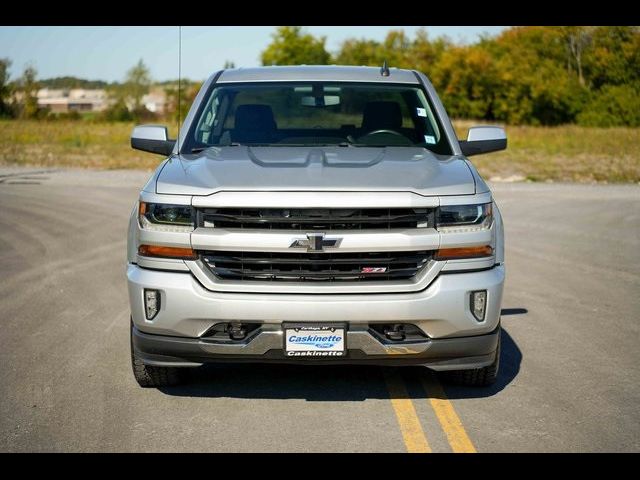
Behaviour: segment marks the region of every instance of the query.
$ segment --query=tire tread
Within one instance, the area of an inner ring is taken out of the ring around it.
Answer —
[[[500,346],[500,337],[498,337],[498,343],[496,351],[496,356],[494,362],[488,366],[476,369],[462,370],[456,370],[447,372],[446,377],[448,380],[457,385],[475,387],[486,387],[492,385],[497,379],[499,369],[501,349]]]
[[[183,373],[180,368],[174,367],[162,367],[147,365],[143,363],[136,355],[131,341],[131,359],[133,374],[136,380],[141,387],[150,388],[154,388],[170,386],[174,386],[182,383],[183,377]]]

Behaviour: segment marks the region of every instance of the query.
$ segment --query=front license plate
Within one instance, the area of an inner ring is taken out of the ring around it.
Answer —
[[[287,356],[329,357],[344,356],[346,351],[345,344],[345,328],[340,326],[299,326],[285,327],[284,331],[285,335],[285,352]]]

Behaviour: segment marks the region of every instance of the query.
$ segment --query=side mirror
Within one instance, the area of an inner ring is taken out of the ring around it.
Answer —
[[[131,146],[132,148],[148,152],[160,154],[168,156],[172,153],[175,144],[175,140],[169,140],[166,126],[152,125],[141,125],[134,127],[131,136]]]
[[[466,156],[477,155],[506,149],[507,145],[507,139],[505,131],[502,127],[492,126],[474,126],[469,129],[467,139],[459,142],[462,152]]]

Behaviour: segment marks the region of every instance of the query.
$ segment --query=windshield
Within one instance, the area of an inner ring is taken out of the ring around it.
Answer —
[[[184,147],[185,152],[199,151],[214,146],[323,146],[327,145],[380,147],[393,146],[415,146],[427,148],[437,153],[451,154],[450,146],[423,90],[417,86],[340,83],[332,82],[280,83],[226,84],[215,86],[204,100],[189,131]]]

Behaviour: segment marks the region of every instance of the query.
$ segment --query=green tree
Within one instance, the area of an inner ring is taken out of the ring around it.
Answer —
[[[565,41],[568,54],[567,68],[570,73],[574,67],[576,69],[578,80],[581,86],[585,86],[584,69],[584,55],[592,40],[593,27],[579,26],[564,26],[562,30]]]
[[[369,66],[382,65],[384,53],[381,49],[381,43],[374,40],[363,39],[347,39],[343,42],[339,51],[336,57],[336,63],[340,65],[348,65]]]
[[[492,90],[495,95],[491,111],[496,119],[510,123],[520,124],[525,123],[547,125],[573,122],[576,115],[584,104],[587,92],[581,87],[578,75],[569,73],[567,66],[566,34],[561,27],[515,27],[505,31],[496,38],[479,43],[479,47],[486,50],[494,60],[495,85]]]
[[[404,31],[400,30],[391,30],[386,34],[385,39],[381,42],[364,39],[348,39],[344,41],[336,57],[337,64],[346,65],[354,65],[381,66],[385,60],[390,67],[405,68],[415,68],[415,64],[413,63],[414,45],[413,41],[407,37]]]
[[[141,58],[138,63],[128,70],[123,84],[112,84],[108,91],[110,101],[110,105],[100,116],[103,120],[112,121],[150,120],[155,117],[154,113],[147,110],[142,101],[143,97],[148,93],[152,82],[149,70]]]
[[[444,53],[453,47],[451,40],[446,37],[438,37],[434,39],[430,39],[426,30],[423,27],[416,32],[416,36],[412,43],[410,55],[410,62],[412,62],[412,67],[427,74],[432,77],[437,71],[441,60]]]
[[[453,44],[445,37],[441,37],[434,40],[429,39],[426,29],[421,28],[416,33],[415,39],[408,38],[402,29],[389,31],[382,42],[365,39],[348,39],[343,42],[336,58],[336,63],[343,65],[356,65],[379,66],[386,60],[390,67],[417,69],[428,73],[432,72],[443,54]]]
[[[12,89],[9,83],[9,74],[8,70],[11,65],[11,61],[5,57],[4,59],[0,59],[0,118],[4,118],[13,116],[13,110],[11,104]]]
[[[325,47],[326,37],[316,38],[310,34],[304,33],[301,27],[297,26],[280,26],[272,36],[272,41],[261,54],[261,60],[263,65],[298,65],[302,64],[313,65],[324,65],[329,64],[331,60],[331,56],[327,51]]]
[[[29,119],[38,117],[42,112],[38,105],[37,93],[40,87],[36,79],[37,75],[36,69],[32,66],[27,66],[24,71],[22,76],[19,81],[19,88],[22,95],[22,102],[20,114],[21,118]]]
[[[437,64],[432,67],[431,80],[440,93],[442,100],[451,116],[458,118],[489,119],[495,119],[494,109],[497,84],[498,84],[495,60],[487,50],[477,45],[468,46],[452,46],[442,53]]]
[[[425,72],[431,79],[450,114],[455,117],[494,120],[518,124],[552,125],[577,121],[590,125],[634,125],[634,92],[640,91],[640,26],[607,27],[563,26],[557,27],[512,27],[495,36],[484,35],[474,44],[457,44],[445,37],[430,39],[423,28],[411,40],[401,31],[389,31],[383,41],[367,39],[348,39],[343,42],[336,56],[337,64],[379,66],[386,59],[390,67],[410,68]],[[626,88],[610,88],[616,85]]]
[[[110,92],[110,97],[111,103],[108,108],[103,111],[99,116],[100,119],[111,122],[127,122],[135,120],[134,116],[127,106],[123,96],[119,93]]]
[[[165,91],[167,102],[165,115],[167,119],[178,123],[182,123],[196,96],[202,85],[202,82],[195,82],[185,79],[181,80],[180,105],[181,109],[178,109],[178,89],[177,82],[165,87]]]
[[[133,111],[138,112],[143,108],[142,101],[142,97],[149,92],[149,90],[151,83],[151,78],[149,70],[141,58],[138,63],[127,72],[124,87],[124,93],[127,99],[131,102]]]
[[[606,85],[637,84],[640,80],[640,26],[602,26],[594,29],[591,35],[590,49],[585,54],[585,73],[592,87],[598,89]]]
[[[108,82],[100,80],[88,80],[71,76],[63,76],[61,77],[57,77],[45,79],[40,79],[39,81],[41,88],[62,89],[84,88],[87,89],[100,89],[108,87]]]
[[[607,85],[597,92],[589,103],[577,116],[577,121],[580,125],[603,127],[625,126],[636,127],[640,127],[640,88],[629,85]]]

